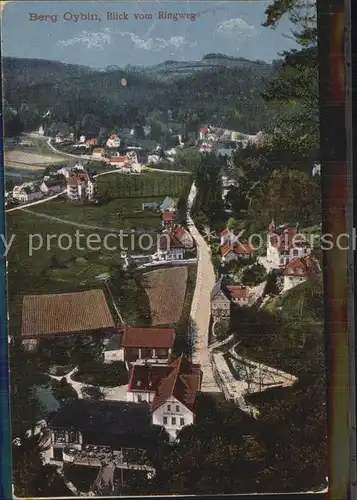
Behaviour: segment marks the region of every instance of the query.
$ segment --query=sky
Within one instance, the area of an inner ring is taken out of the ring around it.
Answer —
[[[276,30],[260,26],[265,20],[264,12],[269,2],[255,0],[219,2],[209,1],[142,1],[132,0],[131,2],[111,1],[52,2],[42,1],[34,2],[20,1],[4,4],[2,19],[2,55],[7,56],[53,60],[99,68],[114,65],[121,67],[132,65],[150,66],[167,60],[190,61],[200,60],[205,54],[214,52],[247,59],[270,61],[277,58],[280,51],[296,47],[295,42],[289,38],[292,25],[284,18]],[[163,19],[164,13],[181,14],[181,20]]]

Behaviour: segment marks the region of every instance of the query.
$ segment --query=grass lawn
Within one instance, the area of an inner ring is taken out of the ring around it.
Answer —
[[[87,384],[98,385],[102,387],[115,387],[128,384],[129,378],[129,373],[128,373],[124,362],[120,361],[106,364],[98,361],[99,362],[91,362],[82,364],[77,371],[72,377],[73,380]]]
[[[48,139],[43,137],[29,137],[24,139],[30,141],[32,146],[19,146],[19,150],[26,152],[40,154],[47,156],[51,156],[55,159],[60,159],[65,157],[59,153],[54,152],[48,145]]]
[[[100,205],[87,205],[80,203],[72,202],[66,199],[55,199],[48,202],[32,207],[31,211],[68,221],[90,226],[101,227],[114,230],[148,229],[159,229],[161,226],[160,214],[151,210],[142,211],[142,203],[147,202],[160,202],[164,199],[162,197],[146,198],[119,198]]]

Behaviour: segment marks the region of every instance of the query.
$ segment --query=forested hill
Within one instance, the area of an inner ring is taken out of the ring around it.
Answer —
[[[187,119],[202,123],[213,123],[217,126],[243,130],[247,133],[254,133],[262,129],[268,130],[272,122],[272,114],[267,108],[260,94],[264,87],[276,74],[277,64],[231,58],[220,54],[209,54],[197,62],[168,61],[162,64],[150,67],[120,69],[115,67],[100,71],[80,66],[51,61],[31,59],[3,58],[3,66],[5,109],[18,110],[26,131],[39,126],[45,113],[50,110],[52,119],[74,127],[88,114],[94,115],[97,125],[111,128],[131,127],[138,123],[146,122],[151,115],[167,117],[167,112],[171,109],[173,122],[182,124]],[[123,87],[120,82],[125,77],[128,86]]]

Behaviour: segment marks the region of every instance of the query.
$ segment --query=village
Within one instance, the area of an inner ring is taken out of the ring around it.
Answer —
[[[55,465],[63,472],[63,467],[86,466],[96,471],[91,490],[82,493],[113,494],[115,471],[138,471],[149,478],[156,474],[150,459],[150,451],[164,443],[176,443],[183,428],[194,423],[197,397],[203,392],[231,402],[252,418],[259,419],[259,410],[247,400],[245,396],[275,388],[293,386],[298,380],[296,376],[241,356],[230,325],[231,316],[237,308],[262,308],[272,297],[265,292],[268,280],[275,280],[278,295],[282,295],[305,282],[310,276],[321,274],[320,264],[308,242],[294,242],[299,224],[276,226],[273,219],[267,229],[267,247],[265,255],[258,255],[248,242],[242,243],[232,229],[224,226],[218,238],[219,266],[215,270],[211,260],[212,246],[197,229],[191,213],[197,190],[193,181],[188,194],[184,218],[179,217],[177,197],[164,196],[154,201],[140,200],[140,213],[152,212],[159,222],[157,249],[152,253],[142,255],[135,252],[120,254],[122,269],[166,270],[189,266],[196,268],[196,277],[189,306],[186,340],[193,346],[189,353],[177,347],[176,329],[159,325],[149,327],[125,322],[107,284],[105,293],[101,288],[45,294],[24,294],[22,301],[21,343],[32,356],[47,342],[72,346],[80,338],[83,345],[101,344],[97,356],[103,366],[116,366],[122,374],[125,383],[112,386],[91,385],[89,372],[85,384],[78,378],[81,368],[73,365],[67,373],[49,375],[53,380],[69,388],[74,398],[66,399],[27,435],[37,435],[44,463]],[[120,134],[110,134],[103,146],[82,136],[76,141],[73,134],[68,137],[59,134],[48,141],[49,147],[68,156],[68,165],[53,169],[39,181],[16,185],[8,195],[9,211],[18,211],[40,203],[64,199],[76,206],[84,203],[83,210],[98,203],[98,182],[106,176],[144,175],[155,170],[163,159],[173,161],[177,149],[185,149],[180,136],[177,147],[165,152],[159,145],[146,156],[138,146],[127,147],[125,151],[120,150]],[[225,166],[222,170],[222,199],[239,183],[229,177],[229,160],[237,148],[264,140],[263,133],[245,137],[235,132],[208,127],[201,129],[196,148],[202,154],[215,152]],[[251,269],[258,269],[262,278],[254,285],[243,284],[241,277]],[[87,165],[93,160],[107,167],[95,174]],[[171,326],[176,320],[168,312],[164,323]],[[32,137],[43,137],[45,130],[41,127]],[[175,176],[178,172],[165,169],[167,175]],[[73,154],[74,150],[85,150],[86,154]],[[21,446],[20,438],[14,437],[14,444]],[[66,480],[71,490],[77,490],[70,481]],[[16,338],[9,337],[9,343],[18,342]]]

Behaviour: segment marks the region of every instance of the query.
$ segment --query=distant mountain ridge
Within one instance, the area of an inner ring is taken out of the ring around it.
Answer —
[[[3,57],[4,100],[8,108],[19,110],[26,130],[39,127],[43,114],[50,110],[53,119],[73,127],[87,115],[94,115],[95,131],[100,126],[111,128],[131,127],[146,122],[148,116],[161,115],[160,122],[167,129],[167,112],[171,110],[176,124],[191,123],[216,123],[219,127],[246,131],[253,134],[260,130],[266,130],[273,118],[261,96],[265,81],[271,80],[276,72],[276,66],[262,61],[253,61],[216,54],[207,54],[201,61],[177,61],[169,60],[156,65],[145,67],[128,66],[124,68],[114,65],[99,69],[47,60]],[[124,87],[121,83],[124,78],[128,84]]]

